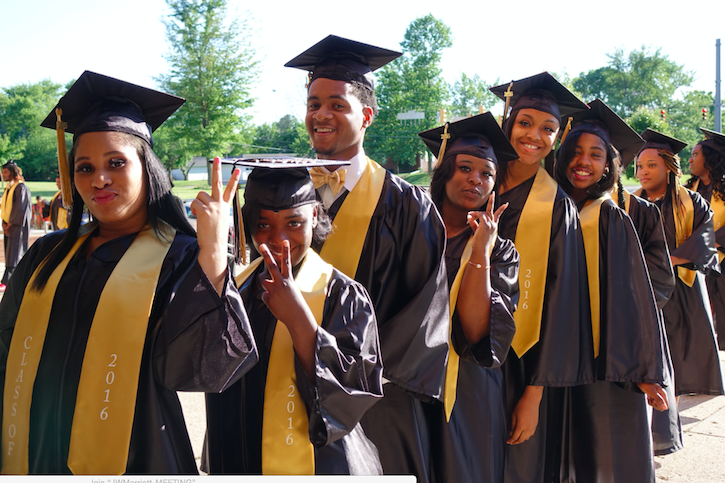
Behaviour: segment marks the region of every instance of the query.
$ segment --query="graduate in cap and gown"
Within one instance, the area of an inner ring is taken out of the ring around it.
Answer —
[[[447,404],[428,405],[435,480],[479,483],[503,481],[505,446],[508,435],[503,390],[503,378],[500,367],[509,352],[515,329],[513,314],[518,296],[518,254],[512,241],[497,237],[497,221],[507,205],[503,205],[494,212],[494,187],[498,163],[519,157],[490,113],[484,113],[445,125],[419,134],[430,150],[439,160],[431,180],[430,193],[441,214],[447,230],[446,260],[451,312],[451,350],[448,366],[449,370],[457,365],[457,372],[448,372],[446,395],[456,398]]]
[[[330,35],[285,65],[309,71],[308,98],[305,123],[318,159],[350,161],[348,167],[312,168],[311,174],[319,196],[332,221],[334,232],[322,243],[312,243],[323,259],[366,287],[375,308],[384,364],[385,398],[368,411],[362,421],[366,433],[379,449],[384,471],[393,474],[415,474],[421,482],[429,481],[430,453],[422,405],[442,398],[448,353],[448,296],[443,261],[446,231],[431,199],[423,190],[400,179],[366,156],[363,146],[364,135],[377,113],[372,71],[398,57],[399,53]]]
[[[2,180],[5,186],[0,203],[0,214],[2,221],[5,263],[5,271],[0,282],[0,293],[5,291],[11,277],[16,267],[29,246],[29,233],[32,215],[31,194],[24,181],[22,170],[13,160],[2,165]]]
[[[617,175],[617,182],[610,194],[612,198],[622,210],[626,211],[632,221],[638,236],[648,270],[650,281],[661,317],[663,316],[661,311],[674,290],[675,278],[665,234],[661,213],[656,205],[627,191],[622,184],[621,173],[625,171],[645,142],[631,127],[620,124],[619,135],[616,143],[622,168]],[[668,406],[667,410],[654,412],[652,418],[653,451],[655,455],[670,454],[683,448],[683,435],[676,398],[674,382],[674,372],[665,333],[663,345],[667,350],[667,372],[669,377],[665,382],[664,388],[667,395]],[[610,124],[617,124],[619,118],[602,100],[597,99],[589,103],[592,110],[574,114],[573,119],[578,122],[589,117],[609,119]]]
[[[558,479],[562,446],[564,387],[593,382],[593,354],[585,255],[576,206],[542,166],[542,160],[551,155],[560,127],[560,116],[588,107],[547,72],[491,88],[494,93],[506,102],[503,130],[518,155],[518,159],[498,163],[496,207],[508,204],[498,223],[499,236],[514,241],[520,257],[519,281],[520,295],[515,317],[516,329],[511,350],[503,366],[507,414],[510,424],[506,461],[505,482],[546,482]]]
[[[81,75],[41,125],[57,129],[60,169],[65,202],[72,202],[69,229],[49,234],[35,242],[22,260],[0,304],[0,371],[3,388],[1,461],[3,474],[199,474],[176,391],[221,391],[236,381],[257,358],[249,322],[226,263],[229,205],[240,173],[235,173],[226,189],[222,186],[220,162],[214,165],[211,195],[201,192],[191,205],[198,217],[198,239],[172,192],[166,171],[152,150],[152,131],[183,104],[183,99],[87,71]],[[64,129],[74,134],[70,155],[66,158]],[[81,219],[87,209],[93,221],[81,227]]]
[[[321,242],[330,231],[330,221],[317,200],[313,184],[305,167],[325,165],[324,161],[303,159],[295,166],[288,161],[266,163],[250,172],[244,192],[243,221],[252,254],[261,254],[236,277],[259,350],[260,360],[242,379],[222,394],[207,394],[207,430],[206,463],[210,474],[383,474],[377,450],[365,435],[359,423],[364,413],[382,397],[382,364],[375,316],[371,301],[364,287],[325,262],[309,247],[313,239]],[[255,162],[241,161],[242,165],[260,166]]]
[[[668,382],[666,338],[637,233],[628,215],[613,202],[610,193],[619,178],[620,167],[618,146],[624,149],[641,142],[640,136],[598,99],[579,116],[573,115],[572,128],[557,150],[554,177],[576,203],[579,211],[587,258],[596,383],[567,388],[566,446],[561,481],[655,482],[651,431],[647,403],[660,412],[668,408],[666,393],[662,386]]]
[[[692,148],[689,164],[692,175],[685,187],[697,192],[709,202],[714,216],[714,222],[715,238],[721,270],[723,273],[723,260],[725,256],[725,135],[703,128],[699,128],[706,138]],[[711,303],[719,350],[725,350],[725,276],[713,275],[705,278]]]
[[[641,134],[646,142],[638,154],[636,162],[636,175],[643,187],[634,194],[655,203],[661,211],[672,264],[676,269],[676,285],[671,297],[663,308],[665,327],[674,370],[676,395],[695,393],[714,395],[723,394],[723,383],[709,300],[705,283],[705,276],[719,271],[712,212],[706,201],[697,193],[689,190],[679,184],[681,173],[678,153],[687,145],[683,142],[648,128]]]
[[[49,216],[53,230],[59,230],[67,228],[68,224],[67,214],[68,214],[63,202],[61,186],[60,175],[57,175],[55,181],[59,191],[54,195],[49,204]]]

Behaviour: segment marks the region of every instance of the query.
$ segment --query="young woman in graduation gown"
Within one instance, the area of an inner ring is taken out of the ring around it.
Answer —
[[[207,395],[207,426],[206,463],[211,474],[382,474],[378,451],[366,436],[359,422],[365,412],[382,397],[382,364],[375,316],[371,301],[364,287],[323,261],[309,246],[314,238],[321,242],[330,229],[330,223],[316,199],[314,186],[305,168],[255,168],[248,178],[243,209],[244,230],[254,247],[251,252],[262,254],[237,277],[240,293],[249,314],[261,361],[225,393]],[[319,166],[323,161],[308,160]]]
[[[655,482],[651,432],[647,403],[660,411],[667,409],[667,396],[662,386],[667,379],[667,356],[662,324],[637,234],[629,216],[614,203],[609,194],[617,179],[620,167],[619,154],[612,144],[628,137],[619,134],[629,128],[621,119],[595,116],[575,125],[559,147],[555,168],[555,178],[576,203],[579,210],[587,257],[596,382],[567,389],[567,444],[562,465],[562,481],[621,482]]]
[[[455,352],[449,360],[445,404],[430,405],[428,413],[434,480],[479,483],[503,481],[505,446],[507,430],[503,391],[503,378],[500,368],[508,353],[515,330],[513,314],[518,293],[518,255],[512,241],[497,237],[497,222],[506,205],[493,212],[494,201],[493,188],[495,183],[497,166],[500,161],[518,157],[492,115],[485,113],[419,134],[431,150],[441,160],[434,171],[430,187],[431,197],[441,213],[448,234],[445,256],[452,311],[451,345]],[[441,136],[452,135],[443,149]]]
[[[720,270],[715,245],[712,211],[702,196],[679,185],[681,173],[678,153],[686,144],[649,129],[642,133],[645,143],[636,160],[637,176],[643,187],[634,194],[654,202],[661,210],[672,263],[676,268],[677,277],[675,290],[663,309],[665,325],[675,376],[675,391],[677,395],[695,393],[714,395],[723,394],[723,384],[708,294],[706,289],[704,276]]]
[[[541,162],[551,153],[560,127],[560,115],[587,107],[549,74],[545,73],[490,89],[502,99],[510,99],[513,107],[502,128],[520,158],[498,164],[496,205],[508,204],[498,223],[499,236],[514,241],[520,256],[519,286],[520,296],[515,316],[516,330],[511,350],[503,366],[507,411],[510,427],[506,459],[505,482],[547,482],[557,479],[560,466],[563,423],[563,387],[593,382],[591,330],[584,247],[575,205],[544,169]]]
[[[698,143],[692,150],[689,164],[692,175],[685,187],[697,192],[709,203],[714,215],[714,221],[715,238],[721,270],[723,272],[723,258],[725,258],[725,135],[702,128],[700,128],[706,138]],[[711,303],[719,350],[725,350],[725,276],[714,274],[705,278]]]
[[[198,472],[176,391],[223,391],[257,360],[247,316],[226,265],[227,208],[238,178],[237,172],[224,191],[218,161],[213,169],[212,196],[202,192],[192,204],[198,219],[198,240],[171,192],[167,174],[151,148],[151,134],[184,100],[85,71],[42,125],[58,127],[60,168],[67,200],[73,200],[69,228],[38,240],[20,263],[0,306],[0,355],[3,390],[2,472],[6,474],[194,474]],[[65,160],[64,122],[75,137],[69,158]],[[81,217],[87,208],[93,221],[81,227]]]

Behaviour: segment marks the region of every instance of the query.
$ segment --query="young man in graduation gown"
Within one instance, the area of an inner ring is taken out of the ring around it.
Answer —
[[[32,217],[31,194],[24,182],[21,168],[12,161],[2,166],[2,178],[6,185],[2,198],[0,210],[4,239],[5,261],[6,269],[0,284],[0,292],[4,292],[7,285],[18,263],[28,248],[30,222]]]
[[[365,286],[372,299],[378,321],[384,366],[384,399],[367,412],[362,421],[365,432],[378,447],[385,473],[415,474],[421,482],[429,481],[429,453],[427,428],[423,422],[421,405],[442,399],[448,352],[448,298],[444,268],[442,262],[445,244],[444,226],[429,196],[420,189],[391,174],[366,156],[363,147],[364,134],[377,112],[372,72],[401,54],[333,36],[329,36],[285,65],[310,72],[306,118],[306,126],[318,158],[351,161],[347,169],[313,170],[311,174],[318,187],[318,194],[333,221],[334,232],[322,245],[314,246],[323,259]]]

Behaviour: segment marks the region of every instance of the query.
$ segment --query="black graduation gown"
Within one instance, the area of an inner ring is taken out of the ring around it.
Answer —
[[[8,234],[4,236],[4,248],[6,271],[1,282],[7,285],[15,267],[17,266],[24,254],[28,250],[29,240],[29,230],[32,217],[31,194],[25,183],[20,183],[15,189],[13,193],[13,200],[9,223],[12,225],[8,230]]]
[[[725,350],[725,276],[716,274],[711,274],[705,278],[711,304],[718,345],[719,350]],[[710,203],[712,198],[712,184],[706,185],[700,180],[697,192]],[[715,231],[715,241],[719,245],[718,250],[725,253],[725,227],[721,227],[719,230]],[[725,266],[721,263],[721,273],[725,273]]]
[[[198,246],[195,238],[177,233],[163,264],[152,308],[142,357],[137,398],[127,466],[127,474],[199,474],[176,391],[221,391],[237,380],[257,359],[251,328],[233,280],[227,275],[225,291],[220,298],[197,262]],[[30,417],[29,472],[33,474],[69,474],[67,462],[76,396],[88,334],[101,292],[116,265],[136,236],[129,235],[108,242],[96,249],[87,261],[81,249],[72,258],[59,283],[54,301],[34,389]],[[57,231],[36,241],[21,262],[0,305],[0,372],[3,386],[9,346],[24,290],[34,270],[65,233]]]
[[[491,295],[490,334],[475,344],[470,344],[464,335],[457,312],[454,312],[452,338],[454,348],[460,356],[456,399],[449,422],[446,422],[444,405],[439,403],[427,405],[431,431],[431,440],[435,481],[445,482],[497,483],[503,481],[505,446],[507,429],[503,390],[503,377],[500,367],[508,353],[515,330],[513,314],[518,296],[518,255],[511,241],[497,238],[491,258]],[[449,286],[453,283],[460,264],[462,253],[472,233],[470,228],[447,241],[445,257]]]
[[[670,261],[669,252],[660,211],[655,204],[631,194],[628,213],[637,233],[642,249],[661,318],[663,318],[661,310],[667,302],[673,291],[676,283],[673,268]],[[674,382],[674,371],[665,332],[663,334],[662,346],[666,349],[668,378],[665,382],[665,389],[668,401],[668,409],[662,412],[652,410],[652,423],[653,449],[655,455],[670,454],[683,448],[683,437],[680,417],[676,398]]]
[[[650,423],[646,398],[637,388],[636,383],[653,383],[663,385],[668,378],[666,346],[662,344],[664,331],[638,237],[629,216],[609,199],[601,205],[599,220],[599,287],[600,309],[600,348],[598,357],[594,361],[597,379],[596,383],[567,388],[567,452],[562,474],[562,481],[581,482],[654,483],[655,477]]]
[[[298,389],[305,403],[309,418],[309,437],[315,449],[315,474],[382,474],[377,449],[367,438],[359,423],[363,414],[382,397],[382,367],[375,315],[369,298],[363,286],[335,269],[330,283],[315,347],[315,383],[311,382],[295,356],[295,366]],[[239,290],[248,311],[261,359],[244,377],[222,394],[207,394],[207,429],[206,460],[210,474],[262,474],[262,426],[265,388],[272,343],[277,320],[261,299],[263,291],[257,282],[257,276],[265,269],[263,263]]]
[[[676,232],[671,200],[667,197],[656,202],[662,213],[667,241],[671,255],[692,261],[684,267],[698,270],[693,285],[689,287],[677,277],[675,290],[663,309],[666,331],[675,373],[675,386],[677,395],[693,393],[712,395],[723,395],[723,383],[708,294],[704,276],[720,270],[715,247],[715,236],[713,230],[713,214],[706,201],[698,194],[688,190],[694,209],[694,228],[690,237],[676,249]]]
[[[520,358],[511,350],[503,366],[507,415],[507,425],[511,420],[511,415],[527,385],[544,386],[537,429],[532,437],[523,444],[507,446],[505,482],[546,482],[556,480],[560,468],[563,425],[564,392],[562,388],[566,386],[594,382],[592,339],[584,246],[576,208],[570,197],[559,187],[554,201],[547,275],[541,326],[540,340]],[[521,213],[534,181],[533,177],[497,197],[496,204],[510,203],[499,221],[499,236],[514,241]]]
[[[383,377],[390,382],[383,385],[385,397],[364,415],[362,425],[366,433],[378,448],[385,473],[396,474],[415,474],[421,483],[429,481],[430,459],[429,437],[422,405],[442,397],[448,351],[449,316],[446,276],[442,260],[445,247],[445,231],[442,221],[429,196],[419,188],[386,171],[383,188],[369,226],[355,277],[368,291],[377,316],[384,367]],[[333,221],[347,193],[334,202],[328,212]],[[321,246],[313,244],[313,248],[319,252]]]

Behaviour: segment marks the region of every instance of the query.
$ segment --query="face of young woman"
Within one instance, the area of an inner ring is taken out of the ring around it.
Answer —
[[[607,169],[607,155],[606,144],[600,137],[590,133],[582,133],[578,139],[574,155],[567,168],[566,175],[568,180],[574,189],[585,190],[594,185],[601,179]]]
[[[81,135],[76,145],[74,165],[74,183],[85,204],[101,225],[123,230],[126,226],[133,231],[138,231],[147,221],[147,192],[143,167],[137,152],[124,138],[122,134],[114,132],[92,132]]]
[[[519,156],[519,161],[527,165],[538,163],[552,151],[559,128],[559,120],[554,116],[545,112],[533,109],[521,109],[517,114],[511,132],[510,141]]]
[[[445,185],[446,203],[450,203],[455,207],[468,211],[477,210],[485,203],[493,188],[496,177],[496,165],[492,161],[466,154],[457,154],[455,161],[455,168],[452,176]]]
[[[290,261],[292,266],[299,264],[305,256],[307,250],[312,243],[313,231],[317,224],[317,206],[313,204],[308,204],[299,207],[276,211],[262,209],[257,223],[256,232],[252,237],[255,248],[259,253],[262,243],[267,246],[278,265],[282,263],[283,247],[284,240],[288,240],[290,245]]]
[[[703,177],[703,175],[709,175],[709,171],[707,169],[705,165],[705,159],[700,144],[697,144],[693,149],[689,160],[689,164],[690,170],[692,174],[699,177]]]
[[[639,154],[636,163],[636,176],[642,186],[647,192],[654,193],[662,192],[666,189],[667,179],[669,172],[666,167],[664,159],[660,157],[656,149],[646,149]]]

